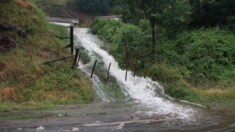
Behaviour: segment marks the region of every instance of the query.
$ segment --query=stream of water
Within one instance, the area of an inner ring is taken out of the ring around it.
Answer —
[[[81,69],[86,73],[89,74],[91,73],[92,66],[97,59],[99,64],[99,62],[103,62],[106,70],[111,62],[112,66],[110,72],[111,75],[116,78],[117,82],[121,87],[124,94],[128,96],[133,99],[135,103],[139,103],[143,107],[149,108],[148,111],[143,111],[147,114],[172,114],[181,118],[188,118],[192,119],[195,111],[191,108],[177,104],[172,101],[164,98],[160,95],[165,95],[164,89],[159,83],[154,81],[149,78],[140,77],[138,76],[134,76],[132,72],[128,70],[128,79],[126,82],[125,77],[126,71],[120,68],[117,61],[106,51],[101,48],[102,43],[96,36],[89,33],[89,29],[85,28],[76,28],[74,33],[76,40],[76,44],[82,46],[87,54],[88,54],[90,58],[90,62],[86,65],[81,63],[79,67]],[[101,85],[99,77],[95,76],[92,80],[96,86],[98,83],[101,86],[97,86],[96,87],[95,91],[103,101],[110,102],[109,97],[106,93],[104,89],[102,89],[103,86]]]

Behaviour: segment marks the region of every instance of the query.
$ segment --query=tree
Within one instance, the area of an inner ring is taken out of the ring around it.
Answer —
[[[14,0],[1,0],[0,3],[1,5],[1,3],[4,4],[8,3]]]
[[[228,24],[231,20],[234,15],[235,17],[235,1],[233,0],[190,0],[190,3],[193,9],[191,26],[211,26],[224,25]]]
[[[94,14],[109,14],[111,12],[113,5],[114,4],[112,0],[76,0],[76,4],[78,5],[79,10],[85,13]]]
[[[152,43],[151,52],[155,54],[155,48],[157,40],[156,36],[157,30],[157,25],[161,25],[166,27],[171,25],[175,25],[186,22],[187,21],[186,16],[190,15],[189,11],[190,11],[188,0],[138,0],[118,0],[121,4],[121,9],[123,16],[123,20],[126,21],[130,21],[134,23],[138,22],[139,19],[144,19],[142,18],[148,19],[151,25],[152,39]]]

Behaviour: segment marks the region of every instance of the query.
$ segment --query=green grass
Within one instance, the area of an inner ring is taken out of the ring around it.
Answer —
[[[36,102],[32,102],[30,105],[28,102],[21,103],[7,102],[2,102],[0,106],[0,112],[10,112],[14,110],[51,110],[56,109],[58,105],[51,103],[53,102],[47,101],[49,102],[43,101],[45,102],[40,102],[34,101]]]
[[[47,30],[59,36],[67,36],[67,29],[64,27],[47,23],[42,12],[32,3],[29,1],[17,0],[4,4],[0,4],[0,21],[7,23],[13,24],[17,27],[21,28],[27,32],[27,37],[22,37],[13,32],[7,32],[17,41],[22,44],[22,46],[0,55],[0,63],[0,111],[6,111],[28,109],[53,109],[59,104],[82,103],[87,103],[93,101],[93,93],[91,89],[91,84],[84,74],[71,68],[72,67],[73,59],[69,59],[64,61],[53,63],[46,65],[42,65],[43,62],[57,58],[70,55],[70,51],[62,48],[67,45],[67,41],[58,39],[54,36],[46,31]]]

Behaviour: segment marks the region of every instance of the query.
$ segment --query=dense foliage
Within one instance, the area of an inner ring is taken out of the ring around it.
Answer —
[[[234,46],[235,41],[234,37],[235,35],[227,31],[222,30],[218,28],[213,28],[211,29],[201,29],[190,32],[184,32],[178,36],[177,40],[173,42],[173,48],[176,53],[180,56],[181,65],[185,65],[192,73],[190,74],[194,75],[194,77],[202,79],[207,79],[205,78],[214,79],[219,79],[225,73],[234,66],[235,62],[234,57],[235,59],[235,44]]]
[[[79,10],[85,13],[92,14],[107,14],[111,13],[112,9],[112,8],[114,4],[113,0],[75,0],[76,5],[78,6]]]
[[[209,26],[222,25],[226,25],[230,23],[232,21],[234,21],[235,11],[235,1],[233,0],[190,0],[191,5],[193,9],[192,20],[191,25],[196,26]]]
[[[167,93],[175,97],[184,98],[191,96],[194,96],[193,91],[190,91],[189,87],[204,87],[203,84],[208,83],[208,84],[218,82],[222,80],[227,80],[223,84],[227,88],[233,86],[235,75],[234,63],[235,53],[235,38],[233,33],[219,28],[201,29],[197,29],[190,31],[186,31],[177,34],[175,39],[169,39],[165,37],[164,28],[159,28],[158,34],[159,32],[158,46],[155,54],[151,54],[148,47],[151,47],[151,35],[149,22],[145,20],[140,20],[138,26],[130,24],[126,24],[120,21],[100,19],[95,19],[92,24],[92,32],[97,35],[106,42],[107,49],[118,61],[123,68],[125,68],[125,58],[124,48],[125,43],[131,46],[138,48],[139,55],[133,57],[130,52],[130,61],[137,59],[137,74],[144,76],[144,67],[146,60],[148,61],[147,75],[163,83],[166,87]],[[129,68],[133,70],[131,65]]]

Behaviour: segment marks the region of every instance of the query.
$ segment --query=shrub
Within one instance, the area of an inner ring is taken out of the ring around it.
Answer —
[[[133,47],[137,47],[142,50],[139,50],[139,55],[144,56],[145,56],[147,52],[146,53],[147,48],[145,47],[149,47],[150,43],[144,43],[147,41],[148,37],[140,28],[131,24],[125,24],[119,21],[107,19],[94,19],[92,23],[91,32],[98,35],[106,44],[110,53],[117,59],[121,66],[124,66],[125,57],[124,54],[125,48],[124,50],[125,45],[131,46]]]
[[[180,75],[177,70],[178,69],[176,69],[172,67],[170,67],[164,64],[155,64],[150,67],[148,72],[153,79],[156,80],[166,83],[170,83],[175,82],[179,80],[180,80]]]
[[[169,85],[167,86],[166,87],[166,93],[173,97],[181,99],[183,99],[190,95],[192,92],[193,91],[188,90],[190,89],[184,86],[177,87],[174,85]]]
[[[225,69],[229,67],[233,67],[235,60],[234,62],[235,53],[234,51],[235,47],[234,43],[235,43],[234,35],[226,31],[222,30],[218,28],[214,28],[212,29],[202,29],[189,32],[185,32],[179,35],[177,40],[175,44],[174,50],[182,57],[180,58],[186,58],[186,62],[180,62],[182,63],[180,64],[185,66],[191,71],[193,76],[201,79],[206,78],[213,79],[217,79],[223,74]]]
[[[228,18],[228,25],[227,26],[228,30],[233,31],[231,32],[235,32],[235,16],[232,16]]]

